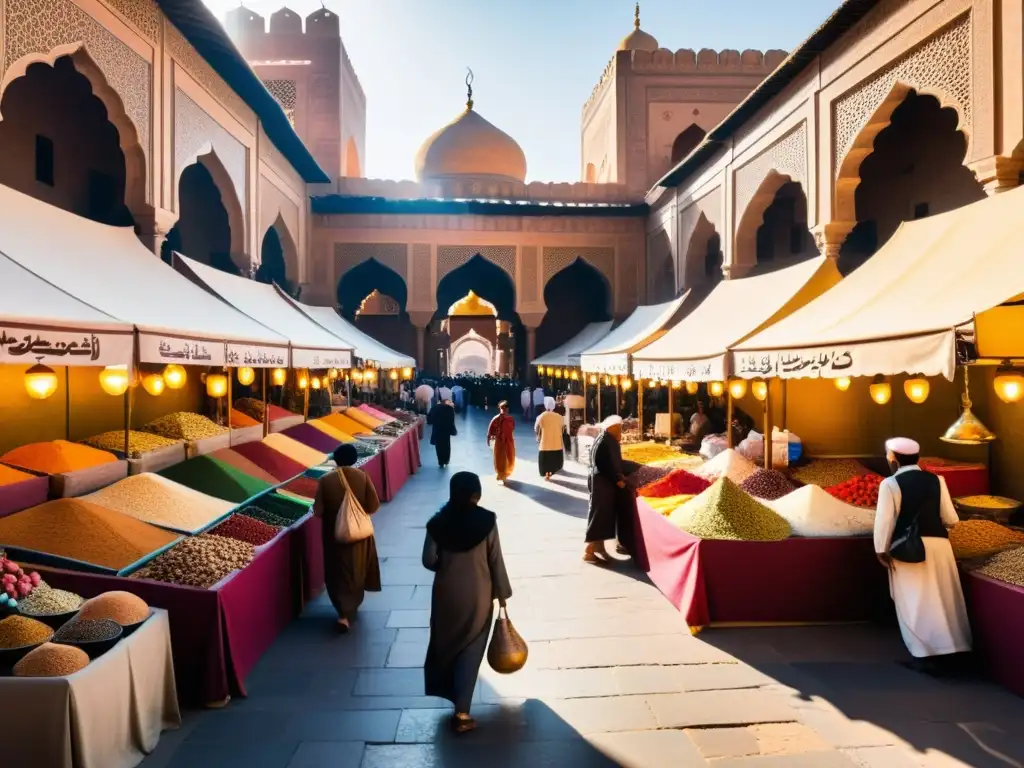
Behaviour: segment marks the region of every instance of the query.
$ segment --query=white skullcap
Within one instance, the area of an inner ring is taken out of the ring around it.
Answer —
[[[553,397],[547,396],[544,400],[544,406],[547,411],[551,411],[555,408],[556,402]]]
[[[887,440],[885,444],[886,450],[901,455],[914,455],[920,453],[920,445],[915,441],[908,438],[897,437]]]
[[[610,415],[603,420],[599,426],[603,429],[607,429],[610,427],[623,424],[623,420],[620,416],[616,415]]]

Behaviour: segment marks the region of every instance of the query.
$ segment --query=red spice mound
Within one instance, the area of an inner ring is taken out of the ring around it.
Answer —
[[[281,490],[287,491],[306,498],[313,499],[315,498],[318,485],[318,481],[304,475],[296,478],[283,486]]]
[[[273,404],[268,404],[269,416],[269,421],[274,421],[285,418],[291,418],[298,415],[292,412]]]
[[[677,469],[662,478],[639,489],[638,494],[643,497],[660,498],[684,494],[693,495],[698,495],[711,486],[711,481],[697,476],[682,469]]]
[[[884,477],[874,473],[867,473],[853,478],[825,489],[829,494],[840,500],[858,507],[876,507],[878,502],[879,487]]]
[[[279,533],[281,529],[242,514],[235,514],[213,529],[210,533],[259,546],[270,541]]]

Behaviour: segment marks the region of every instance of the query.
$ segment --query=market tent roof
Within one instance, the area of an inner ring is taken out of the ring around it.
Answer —
[[[417,362],[412,358],[388,347],[365,333],[339,315],[333,308],[312,306],[299,302],[281,293],[291,303],[309,318],[334,335],[344,339],[351,343],[356,357],[374,362],[385,368],[414,368]]]
[[[724,380],[731,372],[727,368],[728,348],[751,334],[791,313],[840,281],[841,276],[832,262],[824,257],[817,257],[795,265],[755,276],[721,281],[710,292],[685,318],[667,333],[634,355],[633,368],[635,374],[641,377],[693,381],[709,381]]]
[[[984,350],[987,343],[979,338],[990,312],[997,316],[1016,315],[1019,324],[1023,307],[1004,306],[1024,291],[1024,269],[1021,265],[1019,223],[1024,215],[1024,188],[1010,191],[940,215],[902,224],[889,241],[863,265],[825,294],[782,321],[737,345],[732,353],[738,375],[795,378],[909,374],[942,375],[951,380],[955,372],[957,331],[969,331],[978,312],[979,349]]]
[[[225,342],[234,342],[284,355],[288,340],[206,293],[169,267],[140,243],[132,228],[114,227],[94,222],[0,185],[0,250],[12,260],[61,291],[122,322],[132,324],[138,329],[140,361],[149,363],[180,362],[209,365],[225,365]]]
[[[273,286],[221,271],[175,252],[174,266],[185,275],[243,313],[267,326],[288,340],[291,346],[291,365],[297,368],[351,368],[353,344],[330,333],[303,314]],[[250,365],[254,363],[239,360],[231,364]]]
[[[579,367],[582,353],[589,348],[594,346],[609,333],[614,321],[607,321],[587,324],[579,333],[563,344],[532,361],[531,366],[564,366]]]
[[[654,340],[666,330],[666,326],[676,315],[689,293],[685,293],[671,301],[654,305],[640,306],[619,325],[598,342],[585,350],[581,356],[581,367],[588,372],[615,374],[625,374],[629,372],[629,355]]]
[[[132,363],[134,327],[129,323],[122,322],[88,305],[49,283],[0,252],[0,286],[3,290],[0,305],[0,362],[32,365],[38,362],[53,365],[86,366],[127,365]]]

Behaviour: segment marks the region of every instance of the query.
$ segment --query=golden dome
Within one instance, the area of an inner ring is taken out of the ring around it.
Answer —
[[[633,31],[623,38],[619,44],[618,50],[622,51],[635,50],[640,50],[652,52],[659,49],[658,41],[651,35],[640,29],[639,2],[635,5],[634,27]]]
[[[448,316],[497,316],[497,310],[493,304],[475,294],[471,289],[468,294],[450,307],[448,311]]]

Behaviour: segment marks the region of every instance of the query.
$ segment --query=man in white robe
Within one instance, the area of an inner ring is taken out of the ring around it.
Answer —
[[[433,387],[425,382],[417,387],[415,391],[415,399],[418,411],[425,414],[429,411],[435,394]]]
[[[532,394],[530,389],[528,386],[521,391],[521,407],[524,421],[530,421],[532,414]]]
[[[955,558],[945,530],[959,521],[944,479],[922,471],[918,465],[919,444],[906,438],[894,438],[886,442],[887,458],[896,473],[881,483],[874,527],[874,544],[879,561],[889,569],[890,592],[895,605],[902,637],[914,660],[907,665],[918,671],[937,672],[941,657],[971,651],[971,632]],[[904,562],[891,556],[891,547],[895,532],[898,538],[915,516],[925,555],[924,562]]]

